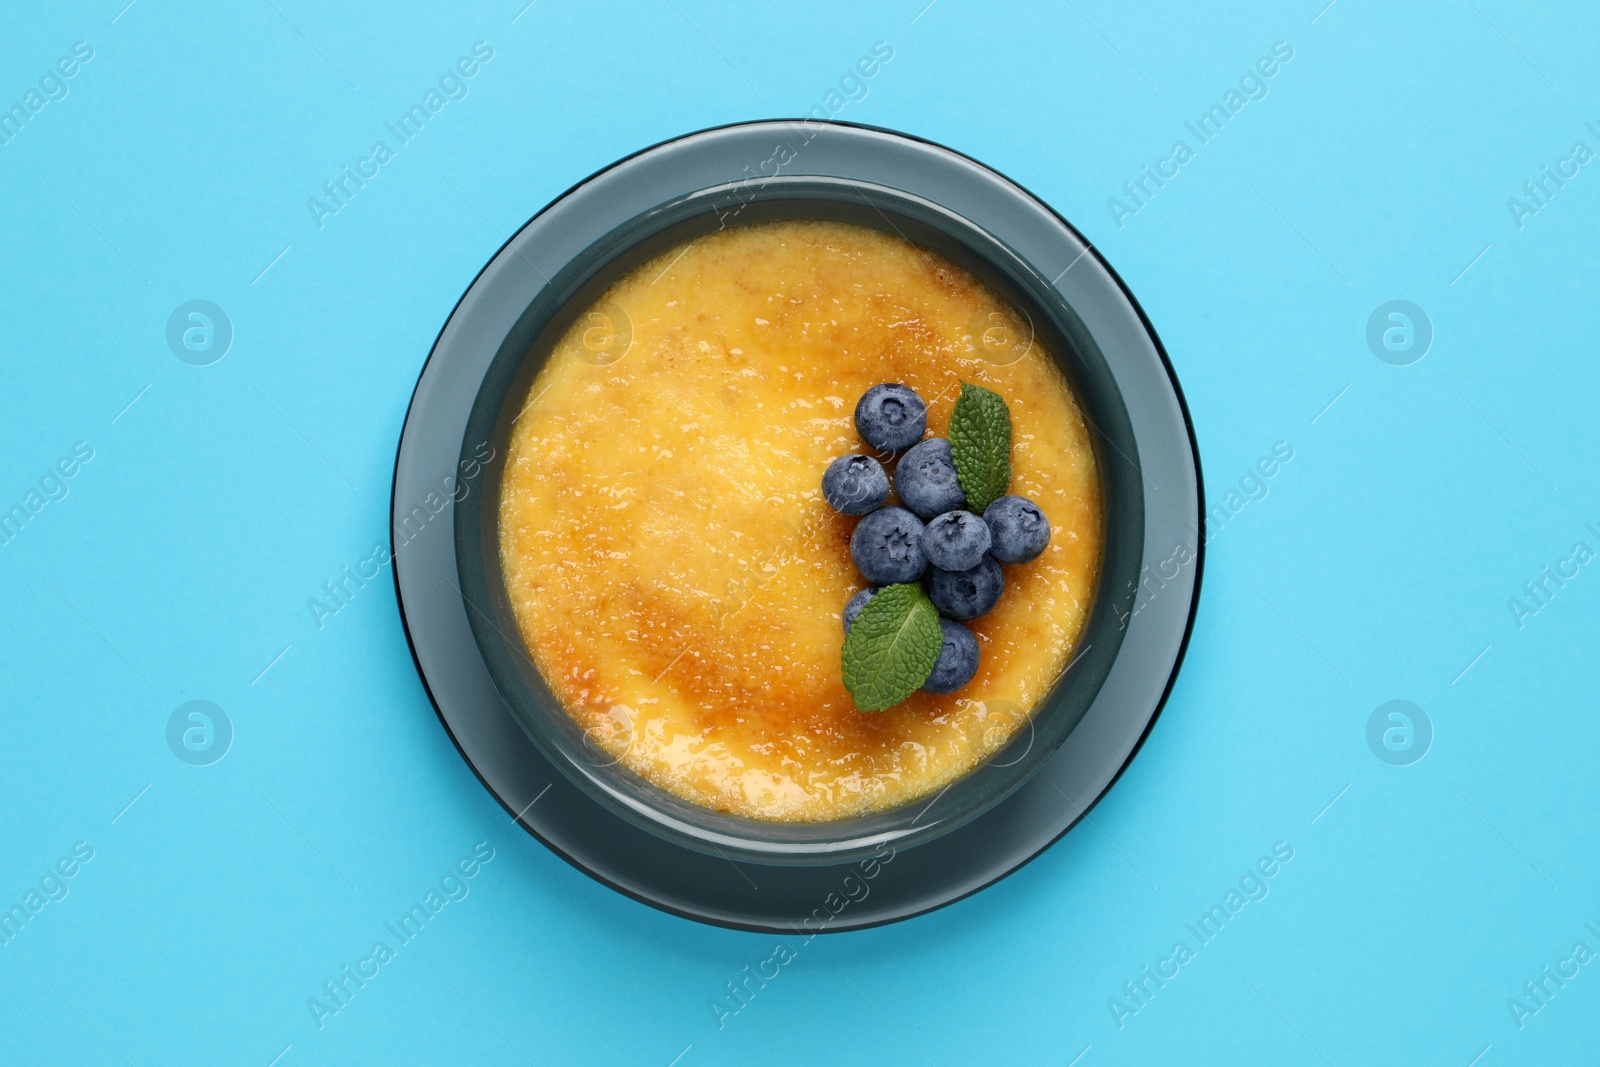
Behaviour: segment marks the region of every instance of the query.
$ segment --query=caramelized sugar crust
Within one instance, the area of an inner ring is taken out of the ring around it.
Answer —
[[[1070,659],[1092,599],[1101,552],[1101,489],[1087,430],[1067,383],[1014,310],[956,265],[895,237],[840,223],[786,222],[728,229],[672,250],[621,279],[559,342],[514,427],[499,506],[501,558],[521,636],[552,691],[599,748],[665,790],[713,809],[771,820],[822,821],[888,808],[931,794],[993,754],[1026,720]],[[848,540],[857,520],[836,515],[821,500],[820,477],[833,457],[866,450],[852,426],[854,404],[875,383],[905,382],[929,401],[929,433],[945,437],[961,380],[993,388],[1009,402],[1014,425],[1012,492],[1035,500],[1053,524],[1052,542],[1038,561],[1005,569],[1006,591],[995,611],[973,623],[982,654],[973,682],[950,695],[917,694],[894,710],[858,713],[841,681],[842,607],[863,583],[851,563]],[[991,348],[975,347],[986,327]]]

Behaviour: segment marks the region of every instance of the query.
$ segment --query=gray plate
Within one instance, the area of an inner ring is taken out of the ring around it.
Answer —
[[[419,382],[401,435],[392,504],[397,595],[415,659],[442,721],[480,779],[532,834],[585,873],[645,903],[701,921],[754,930],[844,930],[895,921],[947,904],[992,883],[1038,854],[1083,816],[1130,760],[1166,698],[1186,644],[1200,581],[1202,497],[1197,454],[1182,397],[1155,334],[1115,275],[1071,227],[1019,186],[955,152],[894,133],[830,123],[751,123],[690,135],[636,154],[576,186],[519,231],[475,280],[443,328]],[[802,841],[802,854],[769,856],[718,833],[683,831],[631,806],[616,769],[570,759],[540,731],[567,718],[530,712],[537,674],[510,669],[516,633],[494,604],[494,573],[485,580],[479,515],[495,494],[504,430],[501,403],[536,371],[541,338],[565,325],[555,308],[580,306],[625,268],[691,234],[768,217],[778,202],[817,204],[830,187],[861,194],[834,215],[881,228],[928,227],[908,235],[967,265],[1031,314],[1048,347],[1059,352],[1092,424],[1107,489],[1108,553],[1083,649],[1029,729],[978,771],[889,832],[858,834],[832,855]]]

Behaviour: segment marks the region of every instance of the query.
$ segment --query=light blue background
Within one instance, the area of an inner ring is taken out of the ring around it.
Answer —
[[[1600,923],[1594,659],[1600,566],[1586,566],[1519,630],[1506,602],[1581,539],[1600,549],[1594,352],[1600,164],[1589,164],[1519,230],[1505,202],[1600,124],[1600,22],[1590,6],[1459,0],[1255,3],[982,5],[969,0],[738,5],[682,0],[585,5],[558,0],[327,7],[302,0],[98,0],[75,11],[0,16],[0,104],[9,108],[79,39],[95,57],[0,153],[0,508],[10,508],[79,440],[95,450],[69,488],[1,549],[0,901],[9,906],[79,840],[96,856],[0,953],[0,1062],[105,1063],[906,1063],[1536,1064],[1573,1061],[1600,1040],[1600,964],[1587,965],[1519,1029],[1506,1002]],[[720,1030],[707,1003],[781,939],[714,929],[655,912],[589,881],[513,826],[453,749],[413,671],[387,571],[318,630],[305,602],[383,539],[394,450],[410,392],[436,333],[476,271],[524,220],[585,175],[642,146],[708,125],[808,112],[877,40],[895,55],[838,117],[902,129],[974,155],[1035,191],[1087,234],[1141,300],[1187,390],[1213,504],[1280,440],[1295,450],[1268,493],[1214,528],[1187,666],[1140,756],[1086,823],[1013,878],[956,906],[901,925],[812,942]],[[480,840],[495,852],[470,887],[319,1030],[306,1004]],[[321,230],[305,204],[480,39],[494,59]],[[1295,51],[1257,99],[1119,229],[1106,202],[1157,158],[1277,40]],[[1280,840],[1295,859],[1121,1029],[1107,1005]],[[209,768],[180,763],[164,740],[171,711],[196,697],[223,706],[237,731],[230,753]],[[1368,314],[1395,297],[1421,304],[1436,328],[1427,357],[1406,368],[1381,363],[1364,341]],[[1437,734],[1425,759],[1404,768],[1381,763],[1364,740],[1372,709],[1398,697],[1424,707]],[[167,316],[193,297],[221,304],[237,333],[225,359],[197,369],[166,348]]]

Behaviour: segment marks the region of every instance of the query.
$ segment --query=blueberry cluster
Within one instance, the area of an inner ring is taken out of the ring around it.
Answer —
[[[834,459],[823,476],[822,487],[827,504],[843,515],[862,516],[851,539],[852,561],[871,586],[856,593],[842,611],[845,632],[882,585],[922,581],[929,598],[939,612],[944,645],[924,691],[949,694],[967,684],[976,673],[979,657],[977,638],[964,623],[986,614],[996,605],[1006,585],[1001,564],[1023,564],[1040,556],[1050,540],[1051,526],[1039,507],[1021,496],[1003,496],[993,501],[980,516],[969,511],[947,438],[923,438],[927,424],[927,405],[915,391],[901,384],[881,384],[867,391],[855,409],[855,424],[862,441],[881,453],[903,453],[894,469],[893,488],[903,506],[885,506],[891,487],[889,474],[876,458],[859,453]]]

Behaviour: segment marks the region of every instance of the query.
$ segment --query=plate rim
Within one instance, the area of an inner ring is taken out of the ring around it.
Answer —
[[[821,932],[863,929],[911,918],[965,899],[1026,866],[1068,833],[1114,788],[1148,738],[1171,695],[1188,650],[1198,611],[1205,561],[1205,492],[1200,450],[1186,396],[1163,343],[1136,297],[1099,250],[1050,204],[1008,176],[955,149],[915,135],[866,124],[800,119],[774,119],[718,125],[669,138],[635,151],[571,185],[511,234],[482,266],[450,310],[433,341],[408,403],[397,442],[389,512],[397,607],[412,658],[436,716],[467,765],[500,806],[540,842],[579,871],[633,900],[684,918],[734,929],[778,933],[795,932],[795,925],[745,920],[719,913],[720,909],[692,910],[613,879],[551,839],[528,815],[529,804],[519,813],[475,761],[443,705],[418,647],[402,578],[402,547],[392,544],[398,520],[402,469],[418,403],[447,333],[489,271],[526,231],[557,205],[588,184],[631,161],[662,148],[731,131],[808,130],[814,136],[850,137],[851,131],[899,139],[955,158],[1012,186],[1035,207],[1045,212],[1084,248],[1079,258],[1090,257],[1134,316],[1158,362],[1182,422],[1195,499],[1193,565],[1182,629],[1160,692],[1139,733],[1105,783],[1085,805],[1069,801],[1077,811],[1064,826],[1013,861],[1004,860],[978,880],[933,902],[871,916],[854,915],[838,925],[826,925]],[[454,556],[454,500],[438,524],[451,528],[451,560]],[[810,868],[815,871],[850,870],[855,863]],[[915,847],[917,852],[937,848],[941,838]],[[979,816],[968,828],[981,826],[994,811]],[[548,766],[553,785],[563,772]],[[510,719],[513,713],[502,705],[501,713]],[[913,187],[910,195],[926,195]]]

